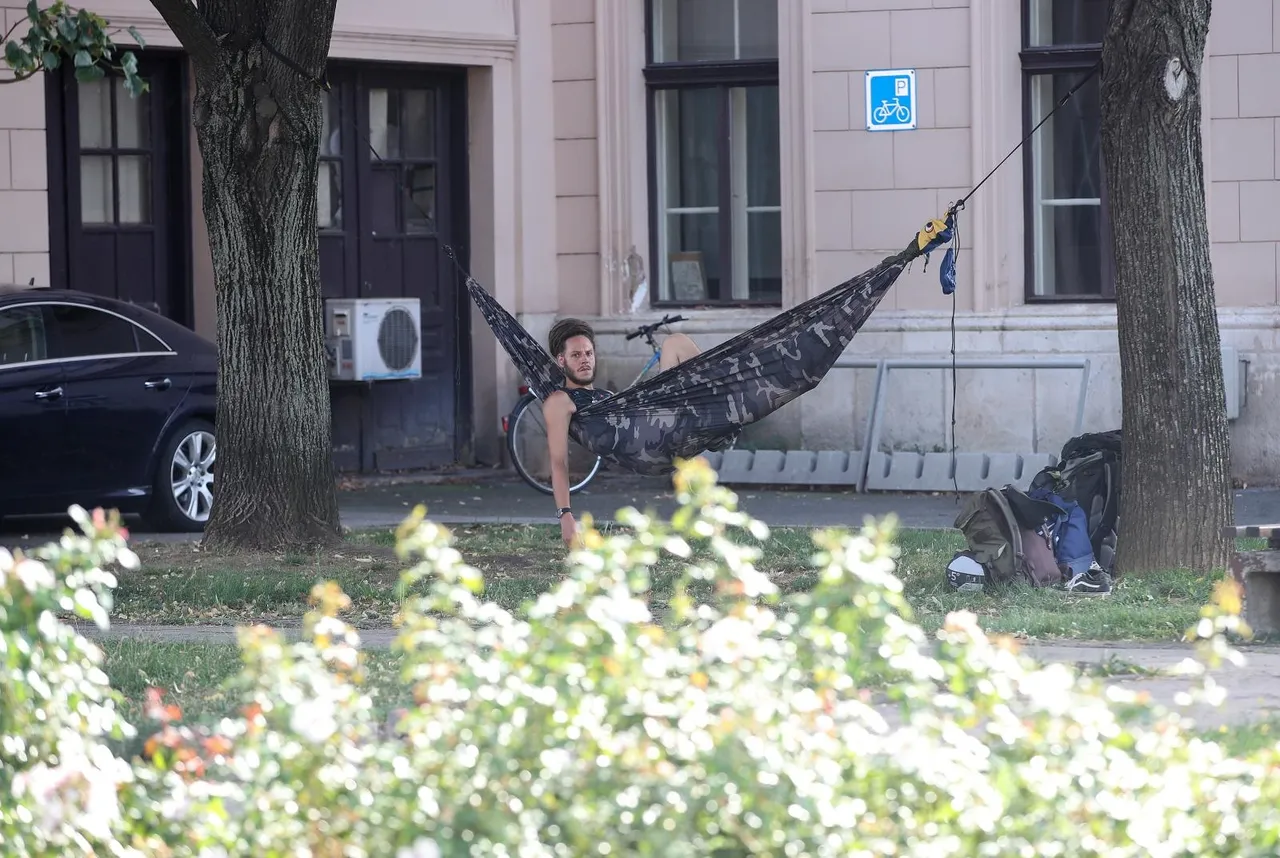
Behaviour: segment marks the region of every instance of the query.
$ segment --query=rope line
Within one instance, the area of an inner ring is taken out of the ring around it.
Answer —
[[[1101,59],[1061,97],[1055,105],[999,163],[994,167],[967,193],[949,208],[948,215],[953,216],[965,208],[967,202],[1009,159],[1026,145],[1040,128],[1082,88],[1101,68]],[[950,464],[956,503],[961,501],[961,493],[958,485],[956,428],[957,418],[956,414],[957,398],[956,315],[957,289],[952,294],[952,303],[950,324],[951,380],[951,405],[950,432],[951,460]],[[959,222],[958,216],[954,222],[954,234],[955,260],[958,264],[960,254]]]

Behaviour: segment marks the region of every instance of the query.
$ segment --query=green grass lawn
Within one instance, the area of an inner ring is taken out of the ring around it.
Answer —
[[[129,756],[140,752],[147,736],[156,731],[157,725],[145,717],[146,691],[153,687],[163,692],[165,702],[179,705],[184,721],[209,723],[234,714],[238,705],[223,689],[224,683],[241,669],[240,651],[234,644],[174,643],[125,638],[98,642],[105,655],[104,669],[112,685],[122,696],[121,715],[138,729],[139,735],[132,740],[116,746],[116,752]],[[366,685],[370,690],[377,718],[384,721],[392,709],[412,704],[412,690],[400,678],[402,656],[385,651],[370,650],[365,653]]]
[[[353,600],[344,619],[360,628],[389,627],[399,607],[398,584],[403,564],[393,555],[394,531],[387,529],[353,533],[343,549],[315,555],[249,555],[229,558],[208,554],[193,544],[135,544],[143,568],[121,574],[112,615],[113,623],[236,624],[255,622],[296,626],[307,609],[307,595],[317,580],[334,579]],[[985,630],[1035,638],[1174,640],[1195,620],[1199,607],[1207,601],[1214,580],[1183,573],[1125,578],[1107,598],[1068,597],[1053,591],[1020,588],[998,596],[948,593],[942,570],[963,541],[959,532],[908,530],[899,533],[899,572],[917,619],[928,632],[940,626],[948,612],[962,608],[976,612]],[[462,556],[485,574],[486,598],[514,610],[552,586],[563,574],[565,552],[555,526],[474,525],[451,528]],[[785,593],[803,589],[812,583],[810,530],[803,528],[777,528],[772,533],[761,564]],[[654,571],[654,606],[660,610],[678,565],[667,558]]]

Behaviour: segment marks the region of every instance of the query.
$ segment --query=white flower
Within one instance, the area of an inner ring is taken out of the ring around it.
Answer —
[[[732,616],[719,620],[701,635],[701,650],[708,659],[732,662],[742,658],[751,658],[758,657],[760,650],[760,640],[751,622]]]
[[[42,762],[15,777],[13,788],[16,797],[30,796],[33,811],[39,812],[37,825],[47,838],[54,839],[65,824],[72,823],[80,830],[100,839],[110,839],[112,826],[120,817],[117,795],[118,784],[128,778],[127,765],[114,758],[104,745],[91,750],[94,761],[81,754],[68,755],[60,765],[52,768]]]
[[[337,725],[333,702],[327,699],[312,699],[301,702],[294,710],[291,717],[291,729],[301,737],[316,743],[325,741],[337,731]]]
[[[435,841],[425,837],[420,837],[410,846],[404,846],[399,848],[396,853],[396,858],[440,858],[441,852]]]
[[[28,593],[32,593],[53,587],[55,583],[55,578],[52,572],[41,562],[27,558],[22,558],[12,570]]]

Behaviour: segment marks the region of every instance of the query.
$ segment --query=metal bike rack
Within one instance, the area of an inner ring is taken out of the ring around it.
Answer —
[[[851,369],[877,369],[873,390],[873,402],[871,414],[864,432],[860,453],[860,470],[856,489],[860,493],[865,492],[872,454],[879,445],[886,399],[889,387],[888,376],[892,370],[914,369],[919,370],[949,369],[1005,369],[1046,370],[1079,369],[1081,374],[1074,434],[1079,435],[1082,430],[1092,362],[1087,358],[1070,359],[1064,358],[1042,359],[955,359],[882,359],[840,357],[832,368]],[[1036,441],[1034,436],[1032,442],[1034,452]]]

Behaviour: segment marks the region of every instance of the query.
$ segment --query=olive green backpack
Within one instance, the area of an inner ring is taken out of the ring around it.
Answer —
[[[1030,498],[1015,487],[1007,485],[1000,489],[990,488],[969,495],[957,516],[955,525],[965,537],[970,556],[983,567],[988,586],[1014,583],[1027,583],[1034,587],[1047,587],[1062,580],[1062,572],[1056,561],[1046,522],[1063,513],[1055,504]]]

